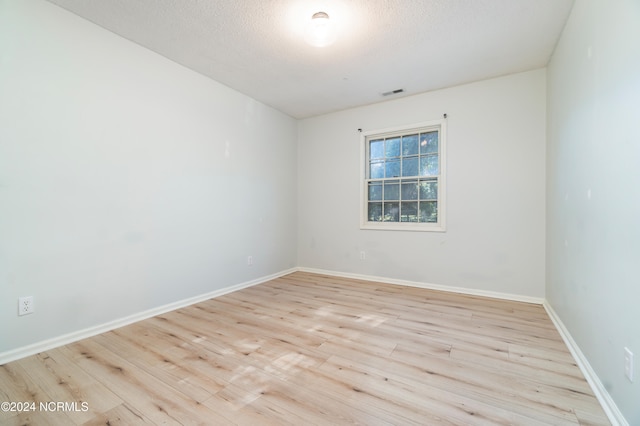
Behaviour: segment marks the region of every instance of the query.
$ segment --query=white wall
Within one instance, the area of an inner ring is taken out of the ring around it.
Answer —
[[[0,353],[68,333],[291,268],[296,265],[296,156],[297,128],[295,120],[45,2],[31,1],[0,1]],[[34,295],[36,312],[30,316],[17,317],[17,297]],[[247,268],[246,257],[253,254],[255,265]]]
[[[538,297],[544,296],[545,168],[545,70],[537,70],[330,114],[300,121],[298,155],[299,175],[298,266],[480,290]],[[448,114],[447,215],[447,232],[442,233],[359,230],[359,196],[360,158],[358,129],[374,130],[442,118],[444,112]],[[359,251],[366,251],[367,260],[359,260]]]
[[[628,346],[640,360],[640,198],[640,47],[640,3],[636,0],[619,0],[608,2],[592,0],[577,0],[548,69],[547,228],[547,297],[605,387],[630,424],[640,424],[640,363],[635,362],[636,378],[634,384],[625,379],[623,348]]]

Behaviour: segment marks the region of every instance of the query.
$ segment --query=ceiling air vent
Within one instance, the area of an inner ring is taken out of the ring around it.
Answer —
[[[404,91],[404,89],[397,89],[395,90],[382,93],[382,96],[388,96],[403,93]]]

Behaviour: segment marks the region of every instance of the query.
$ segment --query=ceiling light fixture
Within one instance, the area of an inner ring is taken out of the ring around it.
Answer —
[[[318,47],[325,47],[336,41],[336,33],[328,14],[324,12],[318,12],[313,14],[311,20],[306,29],[305,40],[310,45]]]

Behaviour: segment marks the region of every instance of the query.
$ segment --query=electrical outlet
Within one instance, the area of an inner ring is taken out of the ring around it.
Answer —
[[[24,297],[19,297],[18,300],[18,315],[20,316],[30,314],[34,312],[34,307],[33,296],[26,296]]]
[[[360,260],[366,260],[366,253],[365,251],[361,251],[360,254]]]
[[[627,348],[625,346],[624,350],[625,354],[625,375],[628,379],[629,381],[633,382],[634,366],[634,356],[632,352]]]
[[[248,256],[247,259],[247,264],[248,266],[252,266],[253,264],[253,258],[252,256]]]

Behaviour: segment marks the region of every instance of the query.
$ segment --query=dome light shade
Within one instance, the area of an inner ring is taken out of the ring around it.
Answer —
[[[307,27],[305,35],[305,41],[312,46],[324,47],[329,45],[336,41],[336,33],[328,14],[324,12],[318,12],[313,14],[310,22]]]

